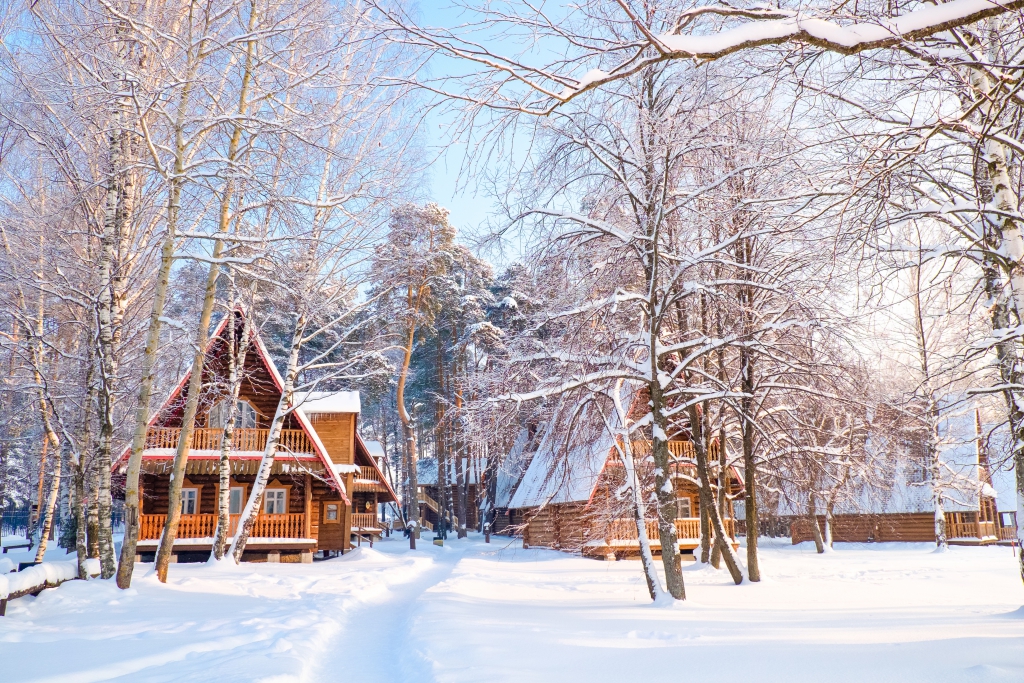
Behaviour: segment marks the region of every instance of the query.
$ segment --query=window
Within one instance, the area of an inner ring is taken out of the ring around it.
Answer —
[[[235,419],[234,426],[237,428],[255,428],[256,424],[256,412],[252,405],[242,399],[235,402]],[[225,399],[217,403],[210,409],[208,423],[210,428],[223,429],[226,425],[230,408],[230,401]]]
[[[287,493],[286,489],[267,489],[265,496],[265,514],[286,514]]]
[[[244,494],[244,487],[233,487],[230,489],[229,500],[229,515],[241,514],[242,510]]]
[[[335,503],[328,503],[325,507],[325,522],[339,522],[339,505]]]
[[[182,497],[181,502],[181,514],[193,515],[197,513],[198,501],[198,488],[183,488],[181,492]]]
[[[677,502],[677,518],[689,518],[693,517],[691,499],[688,497],[680,497]]]

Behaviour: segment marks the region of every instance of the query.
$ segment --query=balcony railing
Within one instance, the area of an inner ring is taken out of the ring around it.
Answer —
[[[247,428],[238,428],[233,431],[232,444],[232,451],[264,451],[269,437],[269,429]],[[169,428],[155,427],[147,430],[146,449],[177,449],[182,429],[178,428]],[[303,453],[314,453],[313,445],[303,430],[297,429],[282,429],[279,441],[279,449],[284,452]],[[220,450],[223,437],[223,429],[194,429],[190,446],[190,450]]]
[[[947,537],[952,539],[961,538],[980,538],[997,537],[997,532],[995,522],[953,521],[947,519]]]
[[[369,466],[359,466],[355,474],[355,478],[353,482],[353,491],[357,492],[364,491],[385,491],[386,488],[375,467]]]
[[[635,521],[630,519],[615,519],[609,525],[608,540],[637,540],[638,536]],[[680,518],[675,520],[676,533],[678,539],[700,539],[700,518]],[[646,520],[646,528],[647,538],[651,540],[660,540],[657,520]],[[735,527],[733,518],[725,518],[723,522],[726,532],[730,537],[735,538]]]
[[[692,442],[681,440],[673,440],[668,442],[668,446],[670,454],[673,458],[682,458],[691,459],[695,458],[694,448]],[[645,456],[651,453],[652,447],[652,442],[645,440],[636,440],[632,442],[632,449],[635,456]],[[717,441],[711,443],[709,450],[709,459],[717,461],[718,457],[718,446]]]
[[[1017,530],[1015,526],[1004,526],[998,529],[998,537],[1000,541],[1014,541],[1017,537]]]
[[[353,529],[361,528],[362,529],[376,529],[380,528],[380,524],[375,513],[353,513],[351,524]]]
[[[305,538],[305,515],[301,513],[289,514],[258,514],[250,538]],[[177,535],[177,539],[196,538],[212,538],[216,529],[217,515],[213,514],[180,515]],[[160,539],[167,515],[161,514],[140,514],[140,525],[139,540]],[[229,537],[236,533],[240,515],[230,515]]]

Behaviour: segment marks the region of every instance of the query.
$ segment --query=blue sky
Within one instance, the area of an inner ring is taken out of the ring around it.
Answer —
[[[477,179],[468,174],[459,175],[465,162],[466,147],[462,145],[452,145],[445,130],[454,118],[450,115],[431,113],[426,120],[425,139],[429,158],[433,160],[430,167],[431,199],[449,209],[453,224],[463,233],[474,233],[484,223],[495,208],[494,202]],[[415,14],[424,25],[435,26],[451,26],[459,23],[459,14],[443,0],[427,0],[419,5]],[[433,66],[436,76],[439,62]]]

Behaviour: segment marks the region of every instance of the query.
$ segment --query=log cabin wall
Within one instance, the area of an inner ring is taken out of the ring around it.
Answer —
[[[308,417],[313,428],[316,432],[332,463],[350,465],[355,463],[355,432],[357,413],[311,413]],[[332,526],[328,532],[330,539],[325,536],[326,549],[346,551],[351,547],[352,509],[339,501],[331,500],[341,505],[341,519],[337,530]],[[347,491],[353,491],[354,474],[346,473],[341,476]],[[323,504],[320,504],[321,512],[323,514]]]
[[[142,514],[167,514],[168,510],[169,477],[144,472],[141,476],[142,492]],[[184,488],[199,488],[199,514],[217,514],[217,491],[219,487],[219,477],[215,475],[186,474]],[[288,503],[288,512],[294,514],[306,513],[306,475],[273,475],[269,487],[279,484],[289,488]],[[326,499],[335,499],[338,495],[326,483],[315,477],[311,477],[310,512],[309,526],[311,538],[319,539],[320,513],[320,502]],[[247,497],[255,480],[255,475],[232,475],[232,484],[245,486]]]
[[[563,503],[561,504],[550,504],[541,508],[534,508],[528,515],[528,521],[523,531],[524,547],[536,546],[575,551],[583,547],[589,535],[591,521],[584,515],[585,503]]]
[[[334,464],[354,464],[355,448],[355,429],[356,413],[335,413],[333,414],[315,414],[309,415],[310,422],[327,451],[329,457]]]
[[[882,542],[895,541],[918,542],[935,542],[934,513],[908,513],[904,514],[872,514],[838,515],[834,517],[832,530],[833,540],[837,542]],[[813,540],[811,520],[804,517],[794,519],[791,525],[790,533],[794,544]],[[819,528],[824,529],[824,516],[818,516]]]

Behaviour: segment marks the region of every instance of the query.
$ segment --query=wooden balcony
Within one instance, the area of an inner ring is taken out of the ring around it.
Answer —
[[[669,452],[673,459],[686,459],[691,460],[695,458],[694,448],[692,442],[680,440],[668,441]],[[632,441],[632,449],[635,456],[645,456],[651,453],[652,447],[652,442],[645,440]],[[718,446],[717,442],[712,442],[709,449],[709,459],[717,462],[718,456]]]
[[[377,469],[371,466],[358,466],[352,486],[354,492],[386,492],[387,488],[385,484],[381,479]]]
[[[946,535],[949,540],[955,540],[993,542],[1000,538],[1000,530],[995,521],[982,521],[978,519],[980,515],[976,512],[947,512],[946,517]]]
[[[307,538],[305,514],[300,513],[290,514],[259,514],[250,537],[255,538],[298,539]],[[176,539],[212,539],[216,528],[217,514],[194,514],[192,515],[181,515]],[[140,523],[139,540],[160,539],[166,519],[165,514],[140,514]],[[229,536],[235,536],[240,515],[230,515]]]
[[[638,538],[635,520],[630,519],[615,519],[608,526],[608,541],[628,541],[637,542]],[[675,524],[677,536],[681,542],[700,540],[700,518],[680,518],[675,520]],[[657,520],[647,519],[646,524],[647,539],[660,544],[660,538]],[[733,518],[727,518],[723,521],[727,534],[735,540],[735,526]]]
[[[1001,541],[1007,541],[1012,542],[1016,540],[1017,536],[1017,528],[1014,526],[1003,526],[998,529],[998,539]]]
[[[353,513],[351,517],[351,525],[353,530],[360,529],[376,529],[378,530],[382,528],[375,513]]]
[[[440,506],[438,502],[431,497],[431,496],[421,489],[419,492],[418,498],[420,503],[425,505],[436,513],[440,514]]]
[[[265,451],[270,429],[249,428],[234,429],[233,436],[232,451]],[[314,454],[313,445],[305,433],[299,429],[285,429],[280,432],[279,450],[284,453]],[[181,428],[170,428],[154,427],[147,430],[146,449],[176,449],[181,435]],[[193,430],[190,449],[196,451],[203,450],[220,451],[223,437],[223,429],[204,429]]]

